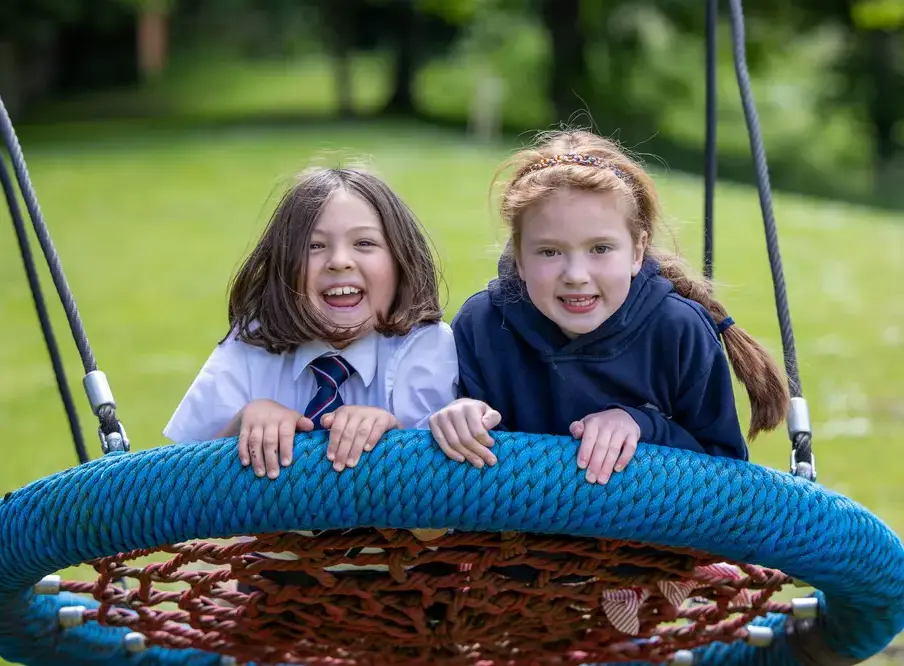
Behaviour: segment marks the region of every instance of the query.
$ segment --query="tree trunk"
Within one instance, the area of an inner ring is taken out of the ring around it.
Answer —
[[[352,3],[347,0],[322,0],[321,7],[321,15],[324,27],[327,33],[326,38],[327,46],[331,54],[333,66],[334,81],[337,103],[337,111],[340,117],[350,117],[354,112],[352,74],[351,65]]]
[[[20,73],[18,69],[18,61],[15,44],[11,41],[0,41],[0,96],[11,119],[16,121],[21,105],[21,96]]]
[[[574,111],[582,106],[581,93],[585,86],[588,70],[585,54],[585,38],[580,25],[580,12],[581,0],[542,0],[541,13],[543,22],[550,37],[552,49],[551,66],[552,70],[549,82],[549,96],[554,105],[558,122],[568,121]]]
[[[161,74],[165,68],[168,54],[168,18],[166,12],[157,10],[141,9],[138,18],[138,45],[137,43],[139,71],[143,79],[151,79]]]
[[[407,115],[415,115],[415,108],[413,93],[413,82],[416,68],[417,48],[417,22],[418,16],[411,0],[404,0],[396,5],[399,12],[399,18],[395,32],[394,89],[385,111],[392,114]]]
[[[870,65],[869,71],[872,81],[867,108],[872,127],[874,155],[875,195],[882,196],[891,193],[897,193],[900,183],[899,167],[897,163],[901,147],[895,137],[895,127],[904,116],[904,95],[901,91],[904,84],[904,78],[899,71],[899,35],[893,30],[876,30],[866,34]]]
[[[338,114],[342,117],[348,118],[354,114],[353,99],[353,91],[350,60],[348,50],[344,48],[339,48],[334,54],[334,72],[338,109]]]

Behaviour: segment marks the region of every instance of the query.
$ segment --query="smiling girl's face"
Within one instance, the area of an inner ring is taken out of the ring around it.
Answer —
[[[533,304],[571,338],[593,331],[609,318],[626,300],[632,279],[639,271],[643,261],[646,238],[632,239],[628,223],[629,205],[619,194],[569,189],[545,197],[525,210],[520,223],[520,240],[517,255],[518,270]]]
[[[397,285],[397,273],[395,261],[389,247],[379,215],[364,199],[342,188],[336,191],[325,205],[313,229],[308,249],[306,275],[299,276],[310,302],[331,322],[341,328],[362,327],[361,336],[369,332],[377,318],[377,313],[387,314],[395,298]]]

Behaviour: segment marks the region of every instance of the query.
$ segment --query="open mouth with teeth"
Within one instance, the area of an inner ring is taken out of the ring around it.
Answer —
[[[588,295],[586,296],[580,296],[558,297],[558,299],[563,305],[566,310],[573,313],[581,313],[588,312],[596,306],[599,300],[599,296],[595,295]]]
[[[325,303],[331,307],[338,308],[352,308],[358,305],[363,299],[365,294],[364,290],[357,287],[345,285],[341,286],[333,287],[324,291],[321,295]]]

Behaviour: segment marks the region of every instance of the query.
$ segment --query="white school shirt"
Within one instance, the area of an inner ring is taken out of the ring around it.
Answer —
[[[446,323],[415,326],[407,335],[387,337],[374,332],[340,350],[323,341],[310,341],[287,353],[272,354],[261,348],[236,340],[232,334],[211,353],[162,433],[176,443],[191,443],[214,439],[239,410],[253,400],[266,398],[303,413],[318,387],[308,363],[324,354],[341,355],[356,371],[338,388],[344,404],[373,406],[385,409],[397,418],[405,429],[427,429],[429,416],[455,400],[459,373],[456,350],[452,330]],[[356,569],[384,571],[386,566],[360,566],[343,564],[328,570]],[[259,555],[274,559],[298,559],[291,553],[273,552]],[[366,548],[363,553],[375,553],[381,550]],[[313,536],[313,532],[301,531],[304,535]]]
[[[163,431],[164,436],[177,443],[194,443],[213,439],[246,404],[257,399],[269,399],[303,414],[318,387],[308,363],[325,354],[340,354],[356,372],[338,388],[344,404],[380,407],[392,413],[405,429],[429,429],[429,416],[455,400],[458,381],[458,363],[452,330],[445,322],[415,326],[407,335],[387,337],[374,331],[339,351],[324,341],[310,341],[287,353],[272,354],[261,348],[236,340],[233,334],[214,349]]]

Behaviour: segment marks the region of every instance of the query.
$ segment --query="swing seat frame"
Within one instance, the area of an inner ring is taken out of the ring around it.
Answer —
[[[750,463],[641,444],[633,462],[606,485],[588,484],[574,462],[576,442],[571,438],[496,432],[498,465],[481,470],[449,460],[435,446],[428,431],[394,431],[355,468],[337,474],[323,456],[325,433],[297,435],[293,463],[275,480],[261,479],[235,463],[235,439],[162,447],[138,453],[112,454],[32,483],[0,500],[0,656],[26,664],[222,664],[221,655],[201,650],[163,648],[146,639],[135,653],[136,634],[127,627],[103,626],[96,621],[67,629],[65,619],[82,607],[89,613],[100,604],[93,597],[68,593],[39,594],[43,577],[70,566],[122,553],[197,540],[296,530],[345,530],[368,526],[399,529],[447,527],[459,532],[517,532],[632,541],[666,549],[688,549],[728,561],[754,563],[815,587],[816,619],[798,619],[791,613],[768,613],[751,621],[751,626],[771,629],[773,637],[768,647],[715,641],[689,651],[694,665],[815,664],[826,666],[858,663],[883,650],[904,627],[904,546],[887,526],[857,503],[807,480]]]

